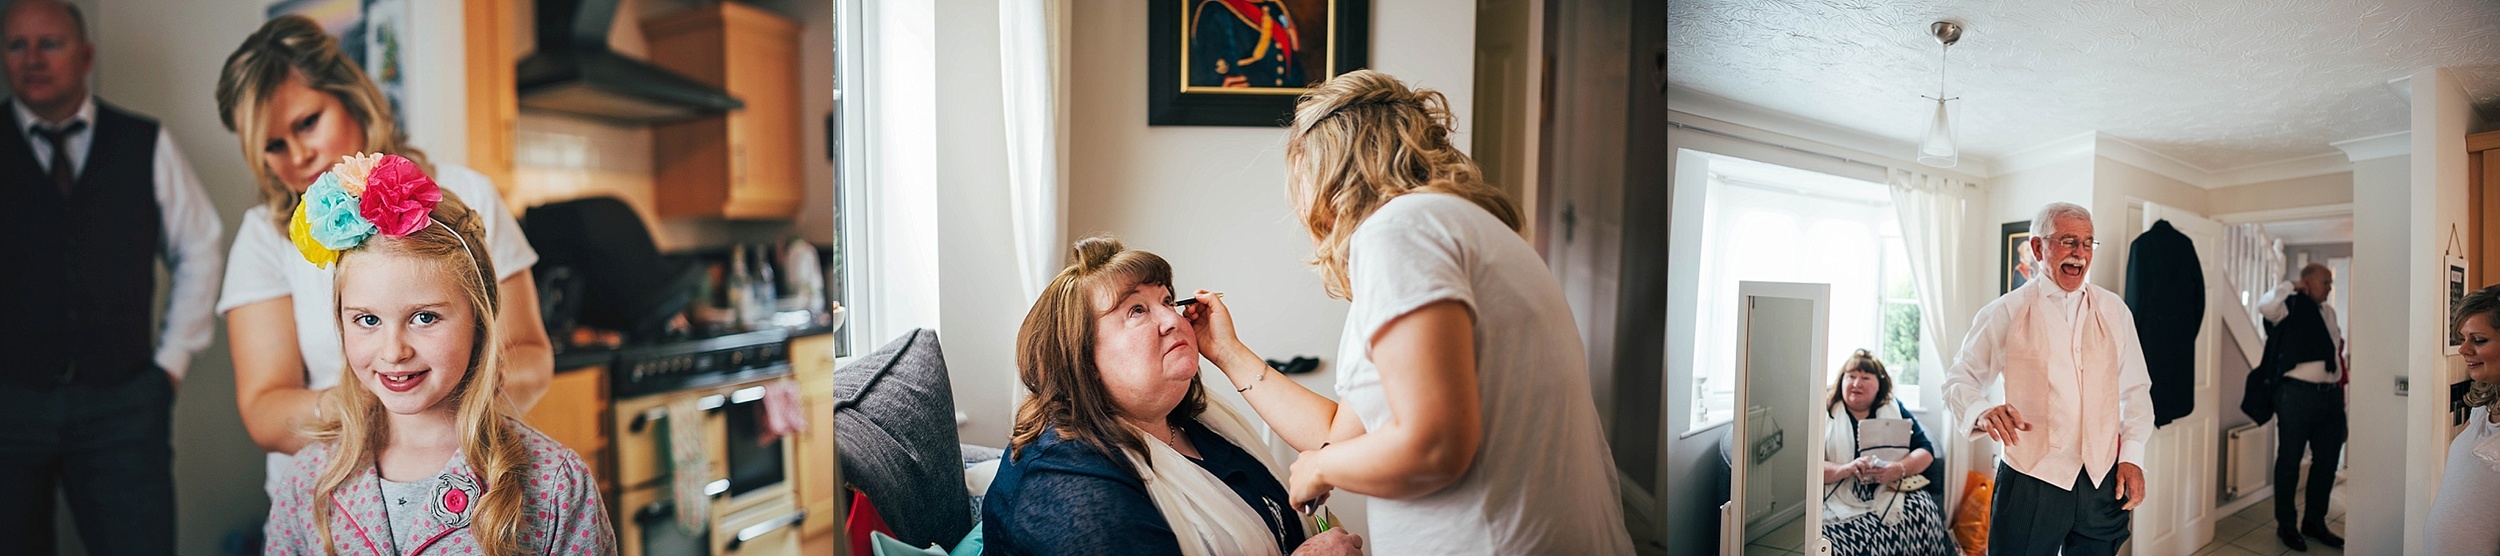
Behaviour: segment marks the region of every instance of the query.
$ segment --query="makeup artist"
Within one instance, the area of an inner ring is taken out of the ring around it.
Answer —
[[[1447,141],[1453,118],[1440,92],[1412,89],[1387,74],[1361,69],[1330,80],[1301,98],[1286,140],[1289,198],[1315,245],[1315,261],[1330,296],[1352,301],[1342,333],[1336,381],[1338,403],[1277,374],[1237,338],[1224,300],[1201,289],[1189,310],[1202,353],[1216,364],[1278,436],[1299,451],[1288,485],[1295,507],[1308,509],[1337,488],[1369,496],[1370,545],[1377,554],[1631,554],[1611,458],[1594,405],[1577,327],[1559,285],[1537,253],[1518,235],[1519,210],[1500,190],[1484,182],[1477,164]]]

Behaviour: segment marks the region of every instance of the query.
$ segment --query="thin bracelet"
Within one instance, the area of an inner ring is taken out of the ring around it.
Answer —
[[[1265,377],[1269,374],[1270,368],[1263,366],[1257,379],[1250,385],[1237,389],[1237,393],[1245,393],[1256,386],[1258,382],[1263,382]]]

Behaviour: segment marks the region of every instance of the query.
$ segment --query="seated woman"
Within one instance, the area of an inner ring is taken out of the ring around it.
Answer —
[[[1952,547],[1934,488],[1921,488],[1901,481],[1921,474],[1936,463],[1931,444],[1913,415],[1892,396],[1893,383],[1883,364],[1864,350],[1857,350],[1843,365],[1844,371],[1825,409],[1828,417],[1822,471],[1825,490],[1822,530],[1836,554],[1852,556],[1927,555],[1950,554]],[[1907,438],[1883,439],[1883,429],[1900,430],[1874,424],[1871,419],[1906,421]]]
[[[1200,555],[1359,554],[1360,540],[1340,529],[1313,535],[1306,519],[1290,510],[1280,468],[1244,420],[1220,402],[1210,402],[1198,380],[1200,365],[1193,327],[1172,306],[1170,264],[1154,254],[1126,249],[1115,239],[1094,236],[1074,244],[1074,263],[1055,276],[1028,314],[1017,336],[1016,355],[1020,381],[1029,393],[1018,408],[1007,455],[990,486],[981,509],[985,547],[994,554],[1145,554]]]

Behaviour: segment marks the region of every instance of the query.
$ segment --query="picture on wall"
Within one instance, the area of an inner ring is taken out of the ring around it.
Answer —
[[[2445,257],[2445,277],[2447,289],[2448,314],[2453,314],[2457,307],[2461,305],[2467,289],[2467,262],[2463,258],[2451,256]],[[2453,356],[2453,349],[2462,345],[2463,336],[2452,329],[2448,339],[2447,346]]]
[[[1294,101],[1312,86],[1368,65],[1369,0],[1154,0],[1149,10],[1149,125],[1193,125],[1279,127],[1288,122]]]
[[[2032,279],[2033,268],[2028,263],[2034,260],[2035,256],[2029,243],[2030,233],[2030,221],[2004,223],[2001,228],[2004,248],[2000,274],[2001,294],[2008,293],[2022,286]]]
[[[393,108],[393,116],[404,126],[407,120],[403,98],[405,89],[405,60],[401,46],[408,33],[408,4],[403,0],[272,0],[266,4],[265,17],[273,19],[285,15],[300,15],[313,19],[326,31],[339,39],[341,50],[349,57],[358,61],[367,75],[380,89]]]

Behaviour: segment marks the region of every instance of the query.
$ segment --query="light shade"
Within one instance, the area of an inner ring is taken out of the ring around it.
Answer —
[[[1938,100],[1931,126],[1920,143],[1917,159],[1920,163],[1936,167],[1955,167],[1958,163],[1958,150],[1954,131],[1951,126],[1945,100]]]

